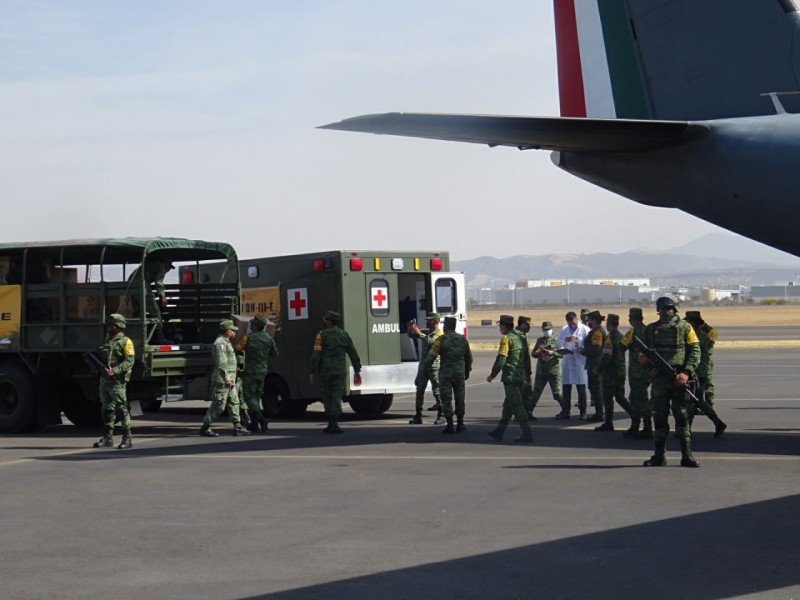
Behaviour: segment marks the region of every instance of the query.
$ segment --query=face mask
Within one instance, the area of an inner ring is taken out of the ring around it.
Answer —
[[[660,322],[665,324],[670,322],[672,318],[672,312],[668,310],[661,310],[663,311],[659,311],[659,314]]]
[[[552,329],[543,329],[542,332],[544,336],[548,337],[552,335]]]

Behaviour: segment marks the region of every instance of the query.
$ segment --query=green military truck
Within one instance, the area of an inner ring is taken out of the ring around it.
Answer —
[[[0,432],[22,432],[61,422],[61,412],[76,425],[101,424],[97,378],[85,353],[94,352],[104,343],[106,315],[119,312],[127,318],[126,334],[133,340],[136,353],[135,367],[128,388],[129,400],[153,411],[168,393],[187,396],[186,391],[194,379],[207,377],[211,364],[211,344],[217,335],[219,321],[239,311],[240,287],[237,255],[230,244],[171,238],[124,238],[0,244]],[[197,281],[189,276],[179,280],[175,271],[164,283],[165,305],[154,310],[154,282],[148,281],[147,267],[157,261],[164,265],[192,265],[196,270],[209,260],[215,263],[216,280],[207,275]]]
[[[327,309],[342,314],[341,325],[352,337],[363,364],[361,387],[354,386],[351,366],[346,399],[356,413],[364,415],[381,414],[390,408],[395,394],[413,393],[420,347],[407,334],[408,322],[415,318],[422,328],[429,311],[458,318],[458,331],[466,335],[466,314],[464,274],[449,272],[450,262],[448,252],[386,252],[341,250],[241,260],[242,316],[249,317],[260,314],[273,320],[280,357],[270,360],[262,406],[270,417],[302,416],[309,404],[319,399],[319,389],[308,382],[309,364],[315,336],[322,326],[322,316]],[[221,266],[205,265],[198,271],[192,265],[182,268],[193,277],[219,279]]]

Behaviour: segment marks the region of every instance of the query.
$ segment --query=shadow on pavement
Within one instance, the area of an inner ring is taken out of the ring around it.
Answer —
[[[800,510],[800,495],[782,498],[664,520],[453,560],[429,564],[251,597],[265,600],[275,598],[283,600],[329,598],[367,599],[448,598],[468,599],[533,598],[553,599],[574,598],[612,599],[631,598],[698,600],[720,599],[767,592],[800,584],[800,571],[794,549],[800,529],[796,516]],[[774,597],[791,597],[787,592]]]

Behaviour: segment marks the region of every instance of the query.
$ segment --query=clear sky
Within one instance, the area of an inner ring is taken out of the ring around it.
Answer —
[[[113,0],[4,0],[0,28],[0,164],[6,241],[119,236],[176,236],[232,242],[242,258],[330,249],[445,249],[455,259],[522,254],[620,252],[637,248],[667,249],[720,229],[679,211],[644,207],[583,182],[556,168],[546,152],[318,130],[314,127],[360,114],[393,111],[446,112],[521,115],[559,115],[552,3],[548,0],[464,0],[457,3],[283,0]],[[653,237],[653,220],[670,233],[666,240]]]

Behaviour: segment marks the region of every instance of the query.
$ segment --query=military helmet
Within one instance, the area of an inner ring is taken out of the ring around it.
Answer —
[[[673,296],[662,296],[657,299],[656,304],[656,309],[659,310],[670,308],[677,309],[679,305]]]
[[[118,313],[114,313],[107,316],[105,322],[107,326],[115,325],[121,329],[126,329],[126,321],[124,316]]]
[[[340,318],[340,314],[334,311],[328,310],[323,314],[323,319],[335,324],[339,322]]]

